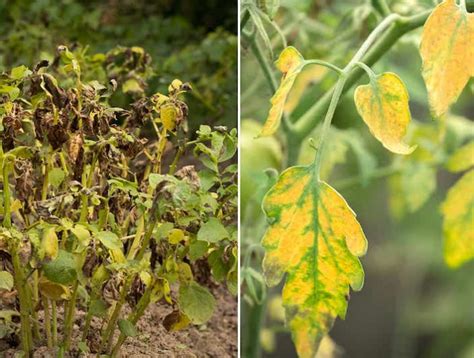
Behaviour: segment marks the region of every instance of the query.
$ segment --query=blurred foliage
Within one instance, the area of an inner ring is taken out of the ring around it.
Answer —
[[[153,59],[148,80],[147,94],[166,90],[167,84],[177,77],[182,78],[193,85],[193,96],[189,101],[191,115],[190,126],[194,131],[203,123],[236,126],[237,102],[237,58],[236,21],[237,6],[234,1],[205,0],[198,2],[187,0],[174,1],[160,0],[151,2],[143,0],[110,0],[106,1],[64,0],[60,1],[50,0],[0,0],[0,71],[18,65],[33,66],[42,59],[53,60],[59,45],[65,45],[72,49],[88,49],[88,53],[105,53],[118,45],[129,47],[140,45]],[[116,98],[114,105],[123,106],[130,102],[131,98]]]
[[[365,289],[352,296],[345,323],[336,324],[330,336],[340,348],[331,356],[366,357],[439,357],[452,356],[467,357],[472,354],[474,343],[473,307],[470,302],[474,296],[473,261],[453,271],[446,265],[443,249],[442,205],[449,190],[462,176],[449,167],[450,158],[464,145],[472,140],[474,134],[473,113],[474,83],[472,79],[444,120],[432,121],[426,89],[421,73],[421,62],[419,51],[421,28],[402,37],[372,68],[377,74],[386,71],[396,72],[406,85],[410,96],[410,109],[413,118],[408,137],[409,144],[419,146],[412,155],[403,157],[390,154],[369,134],[357,112],[353,100],[354,90],[349,90],[338,105],[329,136],[322,174],[345,198],[357,214],[369,241],[369,250],[362,260],[366,273]],[[275,316],[275,300],[279,300],[280,287],[267,289],[261,271],[262,250],[260,241],[268,225],[259,205],[284,165],[289,148],[281,134],[268,138],[254,139],[268,115],[272,93],[249,40],[242,40],[242,118],[248,119],[242,126],[241,228],[243,333],[243,349],[253,330],[255,308],[268,297],[262,328],[261,343],[267,350],[262,356],[296,356],[289,332]],[[295,46],[306,59],[318,58],[343,67],[382,18],[369,0],[343,1],[322,0],[308,1],[281,0],[279,10],[272,15],[274,23],[262,22],[272,48],[272,55],[258,26],[251,17],[244,29],[255,37],[277,79],[282,76],[273,64],[284,47],[275,25],[279,28],[289,46]],[[316,66],[304,70],[296,80],[284,110],[289,120],[295,121],[332,87],[338,78],[334,73]],[[405,15],[414,15],[433,8],[439,1],[424,0],[387,0],[390,11]],[[306,164],[314,158],[314,144],[305,139],[297,164]],[[319,139],[320,126],[316,126],[309,137]],[[368,83],[365,75],[357,84]]]

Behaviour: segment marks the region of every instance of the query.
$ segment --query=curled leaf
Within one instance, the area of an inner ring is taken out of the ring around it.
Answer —
[[[423,69],[422,73],[427,87],[430,105],[434,115],[438,117],[446,113],[450,105],[455,102],[470,79],[474,74],[474,14],[470,14],[456,4],[455,0],[446,0],[437,6],[425,23],[420,46],[420,52],[423,63]]]
[[[443,225],[444,235],[444,255],[447,265],[453,268],[457,268],[466,262],[474,258],[474,169],[464,175],[448,192],[447,197],[442,206],[442,211],[444,215],[444,221]]]
[[[263,205],[266,214],[271,222],[262,243],[266,251],[263,267],[267,285],[276,286],[286,272],[286,280],[282,295],[287,324],[290,328],[299,357],[310,358],[315,356],[321,341],[331,328],[336,317],[345,318],[350,287],[357,291],[363,287],[364,273],[358,257],[366,254],[367,242],[361,227],[354,214],[345,201],[334,189],[324,182],[317,180],[312,166],[304,167],[290,167],[283,172],[277,182],[266,195]]]
[[[370,84],[357,87],[354,94],[355,103],[358,111],[361,116],[373,135],[382,143],[384,147],[393,152],[399,154],[410,154],[416,148],[409,146],[403,142],[411,117],[408,102],[409,96],[405,86],[401,79],[395,73],[384,73],[376,77],[376,81],[371,80]]]
[[[272,105],[265,123],[259,136],[269,136],[276,132],[280,124],[285,105],[286,100],[297,76],[304,66],[304,58],[295,48],[290,46],[283,50],[275,64],[278,69],[283,75],[280,85],[273,97],[271,99],[271,103]]]

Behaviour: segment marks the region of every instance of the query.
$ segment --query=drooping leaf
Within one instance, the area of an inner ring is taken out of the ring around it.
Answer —
[[[283,75],[280,85],[276,92],[271,99],[271,103],[272,105],[265,123],[259,136],[269,136],[276,132],[279,127],[284,109],[286,100],[297,76],[304,66],[304,57],[293,47],[289,46],[283,50],[275,64],[278,69]]]
[[[447,265],[453,268],[457,268],[466,262],[474,258],[474,170],[470,170],[449,190],[446,198],[442,206],[442,210],[444,217],[443,229],[444,233],[444,255]]]
[[[70,298],[70,291],[68,287],[64,285],[54,282],[42,277],[39,282],[39,289],[41,294],[52,300],[58,301]]]
[[[54,227],[48,227],[43,230],[43,232],[41,245],[41,249],[43,250],[45,256],[49,259],[54,259],[57,257],[59,248],[58,239],[56,232]]]
[[[363,287],[364,273],[358,257],[365,254],[367,247],[366,238],[353,212],[342,197],[326,183],[317,180],[312,166],[304,167],[290,167],[283,172],[276,183],[269,191],[264,199],[263,208],[271,223],[263,239],[262,243],[266,251],[263,267],[268,286],[277,286],[286,272],[286,280],[282,295],[286,313],[287,324],[290,328],[299,357],[309,358],[314,356],[322,339],[331,328],[336,317],[345,318],[349,286],[358,291]]]
[[[454,172],[458,172],[466,170],[473,166],[474,166],[474,141],[472,141],[455,151],[455,152],[449,159],[446,166],[449,171]]]
[[[382,143],[384,147],[393,152],[399,154],[410,154],[416,148],[408,146],[403,140],[411,119],[410,111],[408,106],[409,96],[405,86],[401,79],[395,73],[384,73],[376,77],[376,81],[372,81],[367,85],[361,85],[355,90],[354,97],[356,106],[359,113],[369,128],[372,134]]]
[[[190,284],[185,284],[180,287],[178,301],[181,311],[190,319],[193,324],[202,324],[209,320],[214,312],[215,300],[211,293],[206,288],[201,286],[195,282],[188,283]]]
[[[166,329],[167,331],[172,332],[178,331],[185,328],[191,323],[189,318],[184,314],[178,310],[175,310],[166,316],[163,321],[163,325]]]
[[[455,0],[446,0],[434,9],[424,26],[420,48],[420,52],[423,62],[423,69],[422,73],[427,87],[430,105],[434,115],[438,117],[445,114],[451,104],[455,102],[470,79],[474,74],[474,15],[457,5]]]

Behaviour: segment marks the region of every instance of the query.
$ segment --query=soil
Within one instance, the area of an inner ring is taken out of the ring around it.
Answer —
[[[212,289],[216,302],[216,309],[212,318],[205,325],[197,326],[190,326],[183,330],[175,332],[169,332],[163,327],[162,322],[165,316],[173,311],[169,305],[161,304],[151,305],[137,324],[139,335],[134,338],[128,338],[122,346],[121,358],[129,357],[138,358],[152,357],[189,358],[214,357],[218,358],[237,357],[237,300],[223,287],[217,287]],[[84,312],[77,312],[74,328],[74,338],[76,342],[80,339],[84,318]],[[13,358],[18,349],[9,347],[5,341],[0,340],[0,358]],[[43,358],[56,357],[56,353],[43,346],[36,349],[33,355],[34,358]],[[97,329],[99,325],[99,321],[93,321],[92,323],[89,337],[93,345],[98,342],[100,334]],[[71,353],[68,357],[96,357],[96,354],[87,354]]]

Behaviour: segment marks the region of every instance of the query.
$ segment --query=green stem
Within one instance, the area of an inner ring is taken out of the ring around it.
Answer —
[[[343,71],[344,70],[328,62],[321,60],[316,59],[312,59],[310,60],[305,60],[304,65],[313,65],[311,64],[322,66],[334,71],[339,74],[341,74]]]
[[[57,304],[55,300],[53,300],[52,303],[52,335],[53,345],[56,346],[57,342]]]
[[[339,180],[334,183],[334,187],[338,190],[343,190],[348,188],[354,185],[356,185],[364,181],[367,178],[361,175],[355,175],[357,176],[350,177],[345,179]],[[401,169],[400,167],[393,165],[388,165],[388,166],[377,169],[373,171],[369,178],[372,179],[376,179],[386,177],[398,173]]]
[[[47,340],[47,345],[50,350],[53,346],[53,342],[51,332],[51,320],[49,306],[49,299],[43,296],[44,319],[45,324],[45,328]]]
[[[30,318],[30,301],[26,289],[26,285],[27,283],[24,274],[18,250],[20,243],[18,242],[14,242],[11,249],[12,261],[14,269],[14,277],[15,285],[18,295],[20,307],[21,341],[22,349],[28,358],[33,347],[32,342],[32,336]]]
[[[380,15],[384,17],[388,16],[391,12],[385,0],[371,0],[372,6]]]
[[[150,302],[151,298],[151,293],[153,290],[154,284],[150,284],[145,290],[144,294],[143,294],[134,310],[134,312],[129,315],[127,319],[135,326],[144,313]],[[121,347],[127,337],[122,333],[121,333],[111,353],[111,357],[113,358],[117,357]]]
[[[265,313],[266,305],[266,299],[260,304],[255,304],[249,308],[248,314],[246,315],[247,319],[247,326],[246,333],[247,339],[244,341],[248,343],[244,347],[244,356],[247,358],[257,358],[261,357],[261,353],[260,334],[263,323]]]
[[[124,284],[121,290],[119,299],[116,304],[107,325],[105,330],[103,331],[100,349],[99,351],[102,352],[106,346],[108,351],[112,343],[113,334],[122,308],[125,303],[128,292],[132,284],[134,275],[129,275],[125,280]]]
[[[65,352],[68,352],[71,342],[72,336],[72,332],[75,314],[76,302],[78,291],[79,281],[76,279],[73,289],[71,297],[66,312],[65,318],[63,347]]]
[[[11,164],[5,157],[3,167],[3,205],[4,211],[3,226],[8,229],[11,228],[11,196],[9,184],[9,173]]]
[[[377,62],[403,35],[423,25],[432,10],[414,16],[408,17],[403,17],[396,15],[396,19],[391,21],[390,26],[384,28],[383,35],[380,27],[382,24],[386,25],[387,17],[372,33],[376,33],[380,37],[374,45],[370,49],[366,49],[366,54],[357,58],[356,62],[362,62],[370,67]],[[304,139],[316,126],[321,117],[327,109],[331,100],[335,87],[329,91],[322,97],[298,119],[294,125],[295,133],[300,139]],[[357,68],[347,78],[343,94],[355,84],[364,73],[363,69]],[[468,1],[468,8],[474,8],[474,0]]]

